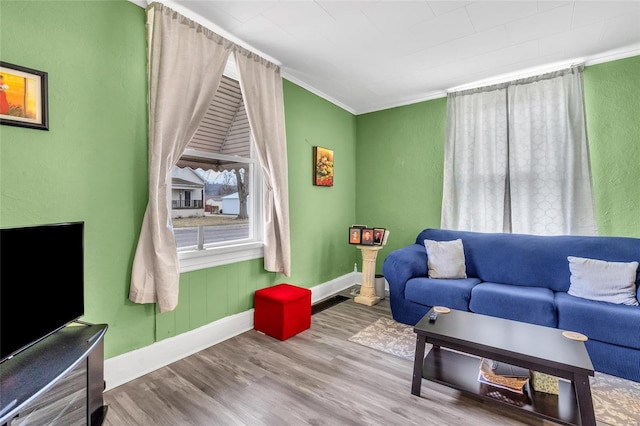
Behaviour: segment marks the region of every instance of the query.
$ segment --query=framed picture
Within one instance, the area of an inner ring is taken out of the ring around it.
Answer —
[[[313,146],[313,184],[317,186],[333,186],[334,174],[334,156],[333,151],[328,149],[317,146]]]
[[[361,240],[360,244],[363,245],[372,245],[374,244],[373,233],[374,230],[371,228],[363,228],[361,231]]]
[[[385,229],[383,228],[374,228],[373,231],[373,244],[376,245],[382,245],[384,240],[385,233]]]
[[[44,130],[48,130],[48,96],[47,73],[0,61],[0,124]]]
[[[350,227],[349,230],[349,244],[355,244],[359,245],[361,241],[361,232],[362,228],[358,227]]]

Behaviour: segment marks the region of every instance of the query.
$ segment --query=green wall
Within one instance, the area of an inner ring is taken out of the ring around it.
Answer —
[[[358,222],[371,226],[387,228],[390,232],[387,244],[379,253],[376,268],[380,272],[383,259],[390,251],[414,242],[419,230],[429,227],[440,227],[446,113],[446,97],[434,100],[357,116],[357,181],[356,215]]]
[[[357,189],[356,216],[359,222],[389,228],[391,233],[388,245],[379,256],[376,268],[380,271],[383,257],[391,250],[413,242],[421,229],[440,226],[446,114],[446,98],[438,99],[357,116]],[[640,237],[640,156],[640,56],[586,67],[584,74],[586,110],[599,234]]]
[[[640,167],[640,55],[629,58],[587,67],[584,72],[587,123],[599,233],[603,235],[610,235],[640,237]]]
[[[254,290],[282,281],[310,287],[350,272],[356,258],[354,249],[346,243],[346,229],[355,219],[355,116],[291,83],[284,81],[285,109],[287,124],[292,257],[292,277],[264,272],[261,259],[181,274],[179,308],[169,313],[159,315],[154,305],[138,305],[128,300],[131,264],[148,195],[147,165],[146,42],[144,10],[125,0],[112,1],[86,1],[0,2],[0,60],[48,72],[49,92],[50,132],[0,125],[0,226],[5,227],[71,221],[85,221],[85,321],[110,324],[105,340],[105,357],[109,358],[153,343],[252,307],[252,297]],[[313,187],[311,178],[312,144],[335,149],[337,170],[335,186],[331,188]]]
[[[292,281],[297,284],[325,282],[352,271],[356,256],[356,249],[348,244],[348,227],[355,222],[356,190],[356,120],[352,114],[286,80],[284,86],[285,112],[288,154],[292,247]],[[334,150],[334,185],[330,187],[313,186],[313,145]]]
[[[137,305],[128,301],[128,285],[134,251],[147,198],[147,143],[145,18],[143,9],[122,0],[115,2],[0,2],[0,57],[3,61],[48,72],[50,131],[45,131],[0,125],[0,227],[72,221],[85,221],[85,320],[110,324],[105,341],[107,357],[155,342],[155,306]],[[52,247],[34,247],[34,255],[45,255]]]

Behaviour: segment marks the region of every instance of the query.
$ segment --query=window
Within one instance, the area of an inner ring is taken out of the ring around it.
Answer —
[[[224,74],[217,92],[195,134],[174,169],[172,175],[172,219],[181,271],[193,270],[261,257],[263,253],[261,190],[262,184],[260,166],[256,155],[239,82]]]

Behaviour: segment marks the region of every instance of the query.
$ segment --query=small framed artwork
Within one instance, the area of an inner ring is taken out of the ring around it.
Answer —
[[[361,234],[362,228],[358,227],[350,227],[349,230],[349,244],[354,244],[359,245],[361,241]]]
[[[382,245],[384,240],[385,233],[385,229],[383,228],[374,228],[373,231],[373,244],[376,245]]]
[[[313,184],[317,186],[333,186],[334,176],[334,155],[333,150],[326,149],[318,146],[313,146]]]
[[[48,73],[0,61],[0,124],[43,130],[48,130]]]
[[[361,231],[361,245],[372,245],[374,244],[374,240],[373,235],[374,235],[373,231],[375,231],[371,228],[363,228]]]

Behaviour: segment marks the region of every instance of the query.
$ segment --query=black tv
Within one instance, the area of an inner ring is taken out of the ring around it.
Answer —
[[[0,229],[0,363],[5,361],[84,315],[84,222],[71,222]]]

